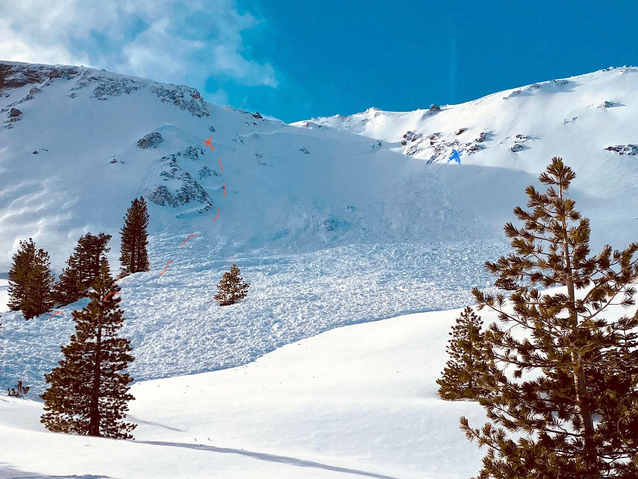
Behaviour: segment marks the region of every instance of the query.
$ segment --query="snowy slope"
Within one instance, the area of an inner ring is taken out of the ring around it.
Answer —
[[[0,253],[0,278],[5,274],[20,239],[31,237],[51,254],[54,269],[59,272],[81,233],[104,231],[113,235],[110,258],[116,270],[122,217],[133,198],[142,194],[150,201],[151,271],[122,280],[122,304],[128,320],[125,333],[132,338],[138,360],[132,368],[136,379],[153,379],[243,365],[281,346],[339,326],[416,312],[460,307],[470,302],[470,287],[489,284],[481,263],[504,253],[501,228],[515,205],[525,203],[524,189],[555,155],[562,155],[578,174],[573,192],[584,215],[591,216],[595,243],[608,242],[619,248],[638,237],[631,207],[636,196],[635,120],[638,110],[638,70],[621,68],[499,93],[462,105],[444,106],[440,112],[389,113],[372,110],[350,117],[321,119],[289,125],[236,109],[209,104],[191,88],[78,67],[31,65],[3,62],[0,66]],[[54,366],[72,330],[71,311],[83,302],[58,310],[64,315],[24,322],[20,314],[3,313],[0,335],[0,387],[13,386],[19,378],[41,392],[44,373]],[[212,299],[217,281],[234,261],[252,286],[245,303],[220,309]],[[157,131],[164,141],[148,148],[138,148],[138,141]],[[462,165],[445,162],[453,146],[462,153]],[[203,144],[211,136],[214,150]],[[7,296],[0,282],[0,299]]]
[[[286,346],[246,366],[217,372],[138,383],[131,389],[136,398],[131,404],[131,417],[137,424],[134,443],[47,433],[39,423],[40,403],[0,397],[0,477],[43,477],[192,478],[339,478],[464,479],[477,472],[482,452],[466,440],[458,425],[459,416],[466,415],[478,426],[484,419],[481,407],[474,403],[441,401],[436,395],[436,381],[445,362],[445,342],[458,311],[414,315],[342,328]]]
[[[497,93],[463,104],[442,106],[439,112],[424,110],[403,113],[387,112],[372,108],[360,114],[313,119],[295,125],[308,128],[325,127],[349,132],[386,143],[406,155],[434,164],[447,162],[452,147],[461,153],[462,165],[474,174],[459,175],[454,181],[477,183],[468,186],[472,191],[477,208],[499,208],[499,203],[507,202],[509,207],[512,192],[503,181],[494,183],[490,189],[478,189],[487,185],[480,176],[485,174],[485,166],[529,173],[536,177],[547,165],[552,156],[561,156],[579,175],[573,188],[581,207],[596,223],[594,234],[598,242],[620,242],[624,244],[637,239],[636,215],[629,214],[624,205],[636,203],[637,194],[638,130],[634,124],[638,113],[638,67],[608,68],[589,74],[534,84]]]

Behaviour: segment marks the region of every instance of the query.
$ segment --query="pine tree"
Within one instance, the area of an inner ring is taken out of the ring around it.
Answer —
[[[40,396],[46,401],[41,421],[50,431],[115,438],[130,438],[135,425],[124,421],[128,409],[127,402],[134,399],[129,392],[129,385],[133,380],[125,370],[132,360],[130,341],[118,335],[124,323],[123,311],[119,307],[120,299],[112,293],[118,289],[110,273],[108,263],[104,262],[89,294],[91,301],[83,310],[73,312],[76,332],[72,336],[69,344],[61,348],[64,358],[45,378],[50,387]]]
[[[480,429],[471,428],[466,418],[461,418],[461,425],[468,438],[488,449],[478,478],[595,479],[607,478],[626,479],[638,477],[638,315],[610,317],[608,309],[611,305],[633,306],[635,290],[632,284],[638,279],[637,242],[620,252],[606,245],[598,255],[589,256],[590,222],[575,210],[575,202],[565,195],[576,174],[559,158],[554,158],[539,180],[549,187],[544,195],[531,186],[526,189],[529,212],[518,207],[513,211],[523,227],[505,224],[505,234],[511,239],[512,253],[486,265],[487,270],[498,277],[497,284],[502,291],[494,295],[472,289],[479,306],[497,312],[500,322],[492,324],[484,334],[489,358],[495,366],[483,382],[494,393],[480,399],[491,422]],[[538,290],[557,286],[565,287],[556,293]]]
[[[77,301],[83,297],[86,293],[87,288],[82,283],[78,269],[74,266],[73,255],[67,262],[67,266],[63,271],[54,287],[54,298],[56,306],[64,306]]]
[[[487,393],[478,380],[488,372],[488,364],[482,332],[482,320],[470,307],[466,307],[457,320],[450,333],[451,338],[446,349],[450,358],[445,367],[441,379],[435,381],[440,385],[439,394],[443,400],[475,399]]]
[[[86,296],[87,291],[99,273],[101,265],[106,261],[106,254],[111,250],[106,246],[112,237],[108,234],[100,233],[96,236],[88,233],[80,237],[73,253],[67,261],[67,266],[63,271],[54,289],[54,298],[57,305],[66,305],[74,302]]]
[[[229,272],[224,273],[224,274],[218,285],[218,293],[213,297],[221,306],[230,305],[235,303],[246,297],[248,288],[251,283],[244,283],[243,279],[240,275],[240,270],[235,263],[233,264]]]
[[[121,243],[121,254],[120,258],[121,266],[121,272],[120,277],[139,272],[149,271],[150,267],[147,250],[148,240],[147,228],[149,221],[146,202],[142,196],[138,199],[134,199],[124,218],[124,225],[121,231],[122,236]]]
[[[27,320],[45,313],[51,310],[53,306],[52,291],[54,277],[50,270],[50,261],[48,253],[41,249],[37,249],[33,240],[30,237],[28,241],[21,241],[18,252],[13,257],[13,263],[9,273],[9,300],[8,305],[11,311],[22,311],[23,315]]]
[[[76,263],[72,266],[77,269],[80,281],[85,289],[91,287],[94,281],[99,275],[101,270],[101,266],[107,262],[106,255],[110,250],[107,245],[112,236],[101,232],[97,236],[87,233],[80,238],[74,252]]]

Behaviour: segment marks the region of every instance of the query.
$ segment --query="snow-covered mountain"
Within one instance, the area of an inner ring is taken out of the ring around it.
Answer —
[[[122,303],[137,359],[132,372],[137,379],[158,378],[240,365],[288,343],[340,325],[385,318],[412,312],[459,307],[469,302],[468,288],[489,282],[481,263],[503,252],[502,224],[512,219],[511,208],[525,202],[524,190],[555,156],[561,156],[578,174],[572,192],[584,214],[591,217],[595,242],[622,246],[638,238],[632,205],[637,196],[638,150],[638,69],[620,68],[506,91],[464,104],[400,114],[371,110],[353,116],[322,118],[289,125],[252,113],[207,103],[195,89],[79,67],[34,65],[0,62],[0,243],[0,274],[7,272],[19,240],[31,237],[51,254],[54,268],[58,273],[82,233],[103,231],[113,235],[110,258],[116,266],[122,218],[132,199],[143,194],[150,202],[151,271],[122,280]],[[36,391],[71,333],[70,306],[52,320],[45,316],[26,323],[18,313],[3,314],[0,355],[0,387],[24,378]],[[234,261],[252,286],[245,303],[221,309],[212,300],[216,282]],[[461,165],[446,161],[453,147],[461,153]]]

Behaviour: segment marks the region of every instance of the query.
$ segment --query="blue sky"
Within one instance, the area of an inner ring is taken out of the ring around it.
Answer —
[[[72,63],[194,86],[209,100],[267,114],[289,122],[319,116],[360,112],[372,106],[386,110],[405,111],[441,104],[468,101],[493,92],[530,83],[594,71],[608,66],[638,65],[638,29],[631,27],[631,19],[638,18],[638,1],[482,1],[329,0],[311,1],[289,0],[103,0],[97,3],[78,0],[34,0],[0,3],[0,59],[47,63]],[[47,16],[37,13],[47,6]]]

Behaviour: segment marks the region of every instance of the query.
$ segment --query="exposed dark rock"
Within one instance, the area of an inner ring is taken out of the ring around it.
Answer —
[[[34,150],[32,154],[36,155],[40,153],[36,150],[35,152]]]
[[[504,99],[504,100],[515,97],[519,96],[522,92],[522,90],[514,90],[508,95],[502,98]]]
[[[159,186],[149,192],[147,196],[150,201],[161,206],[164,206],[168,205],[172,207],[177,207],[180,205],[177,201],[169,191],[166,186]]]
[[[609,101],[604,101],[597,107],[600,108],[610,108],[615,106],[615,104],[613,102]]]
[[[413,132],[414,131],[407,131],[403,136],[404,140],[400,143],[405,146],[409,143],[407,142],[414,142],[422,139],[422,134]]]
[[[198,147],[188,146],[188,147],[181,151],[177,153],[177,156],[183,156],[192,160],[196,161],[199,157],[204,155],[205,151],[203,148]]]
[[[440,111],[440,107],[439,106],[435,104],[431,104],[429,108],[429,112],[432,114],[437,113]]]
[[[112,159],[108,162],[112,164],[117,163],[117,160],[116,159]]]
[[[221,176],[217,171],[213,170],[206,166],[204,166],[199,170],[198,175],[199,173],[199,179],[201,179],[212,176],[217,177]]]
[[[163,142],[163,138],[159,132],[153,132],[146,135],[137,142],[137,146],[142,149],[155,148],[162,142]]]
[[[188,172],[183,170],[176,160],[181,154],[172,154],[161,158],[161,160],[166,163],[165,169],[160,172],[160,176],[166,181],[173,180],[179,180],[180,186],[172,193],[167,186],[158,186],[149,194],[149,199],[160,206],[168,205],[172,207],[177,207],[195,201],[201,203],[205,206],[199,213],[212,209],[213,202],[208,193]],[[205,166],[199,171],[200,179],[207,176],[219,176],[214,172]]]
[[[210,116],[210,114],[199,92],[195,89],[183,86],[174,86],[170,89],[160,85],[150,87],[152,92],[158,96],[162,102],[171,103],[183,110],[187,110],[193,115],[201,118]]]
[[[523,150],[526,148],[523,144],[519,143],[515,143],[511,145],[509,149],[512,152],[518,152]]]
[[[117,79],[111,78],[95,78],[95,80],[101,82],[93,89],[93,97],[102,100],[106,100],[105,96],[120,96],[123,94],[128,94],[141,88],[142,87],[141,82],[128,78],[121,78]]]
[[[216,131],[214,127],[213,126],[209,126],[209,131],[214,133]]]
[[[259,113],[258,112],[250,114],[256,119],[263,119],[263,116]]]
[[[486,148],[484,146],[480,144],[469,144],[469,145],[465,150],[465,152],[469,155],[475,154],[476,153]]]
[[[625,155],[634,156],[638,155],[638,145],[632,144],[628,144],[626,145],[618,145],[606,147],[605,150],[615,152],[621,155]]]
[[[309,150],[308,150],[305,148],[301,148],[300,147],[299,152],[301,152],[307,155],[309,154]]]
[[[8,115],[10,119],[15,119],[21,117],[22,113],[22,111],[16,108],[11,108]]]
[[[453,133],[458,136],[459,135],[465,132],[466,130],[467,132],[467,128],[461,128],[457,130]]]

